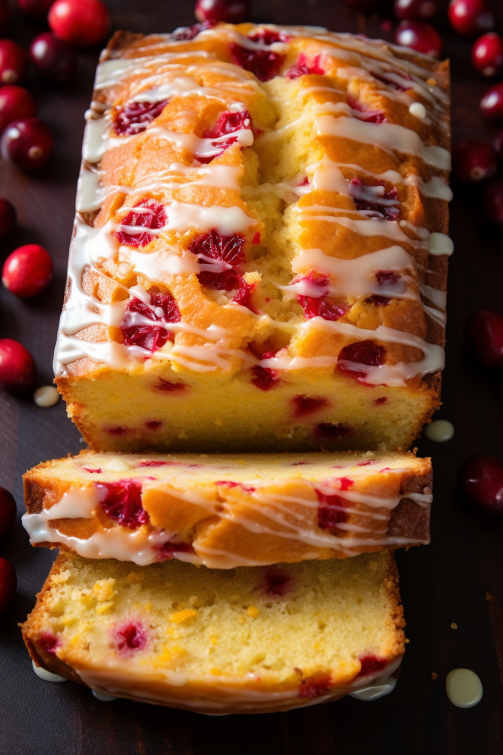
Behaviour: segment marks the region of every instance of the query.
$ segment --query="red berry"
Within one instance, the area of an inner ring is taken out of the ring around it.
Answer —
[[[434,17],[437,11],[436,3],[435,0],[395,0],[394,5],[394,14],[397,19],[402,20],[411,19],[424,20],[428,20]]]
[[[496,311],[492,310],[479,310],[470,316],[465,326],[465,342],[468,348],[476,360],[483,366],[489,368],[495,368],[503,366],[503,315]]]
[[[134,297],[127,303],[125,316],[121,324],[121,331],[126,345],[136,345],[153,352],[161,348],[172,335],[166,324],[170,322],[179,322],[181,318],[180,313],[173,296],[169,292],[165,294],[152,293],[150,306],[138,298]]]
[[[442,49],[442,41],[440,36],[436,29],[431,25],[423,21],[413,20],[404,20],[398,26],[395,32],[394,39],[396,44],[410,48],[421,53],[435,57],[439,57]]]
[[[481,455],[476,455],[467,459],[462,465],[459,472],[459,484],[466,500],[475,508],[483,513],[495,516],[503,514],[503,466],[495,459],[489,456]]]
[[[26,76],[28,67],[28,54],[20,46],[8,39],[0,39],[0,82],[3,84],[18,84],[22,82]]]
[[[73,76],[76,65],[76,57],[74,49],[65,42],[59,39],[49,32],[44,32],[35,38],[30,47],[30,57],[39,72],[47,79],[57,82],[66,82]]]
[[[135,529],[144,524],[149,524],[149,514],[143,509],[141,493],[142,489],[140,483],[132,480],[121,480],[113,483],[97,483],[96,486],[102,495],[100,502],[103,509],[109,518],[116,522],[120,525],[131,529]]]
[[[13,601],[16,593],[17,585],[17,578],[15,570],[11,563],[5,559],[0,557],[0,612],[6,609]]]
[[[28,350],[18,342],[12,339],[5,338],[0,340],[0,387],[14,392],[24,390],[31,387],[35,381],[36,369],[34,360]]]
[[[232,42],[230,45],[230,51],[232,59],[234,63],[253,73],[260,81],[265,82],[279,75],[279,70],[284,60],[285,56],[272,50],[262,49],[249,49]]]
[[[448,11],[449,20],[453,28],[460,34],[464,36],[473,37],[490,30],[494,28],[495,20],[494,15],[485,0],[451,0]]]
[[[325,530],[330,530],[336,528],[338,524],[347,522],[349,516],[347,512],[347,504],[345,500],[336,494],[332,495],[328,495],[317,489],[315,490],[319,503],[317,518],[317,523],[319,528]]]
[[[16,224],[17,217],[15,209],[9,201],[0,197],[0,241],[1,241],[8,237],[14,228]]]
[[[11,253],[5,261],[2,273],[2,284],[14,294],[22,298],[29,298],[42,292],[51,281],[53,274],[53,262],[47,251],[41,246],[34,244],[28,244],[20,247]]]
[[[0,487],[0,537],[2,537],[14,524],[16,517],[16,506],[15,499],[9,491],[2,487]]]
[[[497,225],[503,227],[503,181],[496,181],[489,185],[482,196],[482,208],[486,218],[492,223]]]
[[[2,133],[9,124],[16,120],[23,118],[28,118],[34,116],[36,112],[36,105],[29,91],[21,87],[13,85],[8,85],[0,87],[0,133]]]
[[[110,24],[110,15],[104,4],[98,0],[56,0],[49,11],[48,22],[53,33],[62,40],[78,46],[87,46],[96,44],[102,41],[108,32]]]
[[[115,628],[113,633],[115,641],[119,651],[125,655],[129,655],[134,651],[144,649],[148,642],[148,635],[141,622],[137,621],[127,623]]]
[[[195,7],[195,15],[198,21],[202,22],[212,20],[220,22],[235,23],[242,23],[250,16],[251,10],[251,4],[250,0],[197,0]]]
[[[166,100],[155,102],[129,102],[123,107],[115,111],[114,118],[114,129],[118,134],[125,135],[134,135],[143,132],[153,120],[159,116],[169,101]]]
[[[4,131],[1,141],[1,152],[3,157],[22,169],[27,170],[35,170],[46,164],[53,152],[53,138],[49,128],[36,117],[19,119],[13,122]]]
[[[482,113],[488,120],[497,121],[503,120],[503,81],[491,87],[486,93],[480,102],[480,106]]]
[[[274,565],[267,568],[263,576],[263,581],[255,588],[264,592],[266,596],[275,597],[282,597],[292,589],[293,585],[293,579],[290,573],[278,566]]]
[[[494,150],[489,146],[477,140],[465,140],[454,148],[453,153],[453,171],[456,177],[465,184],[473,184],[490,178],[496,173],[497,167],[497,159]]]
[[[32,18],[39,19],[45,19],[48,13],[50,8],[54,2],[54,0],[17,0],[18,3],[23,13]]]
[[[489,78],[497,76],[503,69],[503,39],[497,33],[491,32],[480,37],[474,44],[472,48],[472,62],[476,70],[484,76]]]

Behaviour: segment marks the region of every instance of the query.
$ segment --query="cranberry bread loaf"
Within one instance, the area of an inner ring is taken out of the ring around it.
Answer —
[[[32,544],[66,548],[88,558],[114,558],[142,565],[174,558],[214,568],[229,568],[316,559],[343,558],[365,552],[428,543],[432,479],[430,459],[418,459],[413,454],[383,453],[352,454],[347,452],[299,455],[289,454],[256,456],[220,455],[147,456],[82,453],[78,456],[40,464],[24,476],[27,513],[22,520],[30,535]]]
[[[313,28],[246,25],[205,24],[163,35],[116,34],[102,56],[87,122],[67,290],[55,358],[56,381],[72,417],[92,449],[114,451],[215,451],[408,448],[438,404],[443,360],[447,258],[453,247],[447,236],[450,152],[448,64],[390,44]]]
[[[177,562],[132,569],[130,564],[113,561],[91,561],[68,554],[60,554],[29,618],[23,626],[24,639],[35,662],[46,669],[107,694],[213,714],[279,711],[336,699],[395,672],[404,653],[403,614],[397,585],[398,577],[392,555],[388,551],[341,561],[313,561],[287,566],[240,568],[224,572]]]

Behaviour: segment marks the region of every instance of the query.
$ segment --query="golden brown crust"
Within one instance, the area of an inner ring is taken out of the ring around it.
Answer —
[[[324,57],[325,76],[311,75],[297,78],[296,98],[304,97],[308,107],[339,106],[357,95],[363,108],[382,110],[388,122],[401,124],[417,132],[426,144],[450,148],[447,105],[437,97],[437,119],[417,120],[395,93],[382,95],[383,82],[370,82],[367,73],[357,83],[338,78],[338,72],[355,63],[346,53],[366,45],[364,56],[380,65],[380,56],[391,53],[397,65],[417,66],[427,80],[431,91],[449,91],[449,65],[391,45],[328,35],[321,42],[312,31],[295,30],[283,64],[283,73],[295,65],[300,54],[315,55],[330,45],[335,58]],[[216,325],[233,333],[226,346],[228,354],[243,351],[256,356],[288,346],[287,357],[313,358],[334,356],[353,338],[336,333],[307,332],[280,343],[278,333],[266,328],[245,307],[228,309],[193,276],[161,276],[161,291],[169,290],[176,300],[183,321],[203,330]],[[260,259],[283,265],[284,239],[279,246],[259,203],[243,190],[195,187],[185,178],[173,189],[143,195],[166,201],[194,202],[207,207],[238,207],[255,221],[244,233],[248,282],[253,283],[252,306],[275,320],[293,319],[270,285],[270,272]],[[108,437],[104,428],[98,428],[96,397],[86,389],[91,380],[113,381],[114,369],[84,355],[67,364],[56,381],[69,406],[69,413],[91,447],[127,450],[146,448],[185,450],[183,429],[165,427],[155,437],[136,426],[121,437]],[[357,167],[381,174],[391,170],[407,180],[415,176],[427,181],[434,176],[447,180],[448,174],[407,153],[399,155],[343,138],[312,134],[308,163],[325,157],[340,165],[345,180],[364,177]],[[169,35],[139,35],[117,31],[101,60],[141,58],[173,51],[189,57],[204,52],[228,65],[232,63],[229,34],[251,35],[260,27],[245,23],[234,28],[222,24],[216,31],[180,41]],[[394,299],[385,307],[354,300],[347,290],[352,309],[340,321],[370,330],[383,326],[414,334],[430,344],[444,346],[445,328],[425,314],[418,299]],[[326,256],[352,260],[387,246],[386,235],[365,237],[339,225],[335,235],[333,223],[312,219],[296,221],[292,213],[287,220],[289,250],[321,248]],[[147,131],[105,154],[100,165],[105,185],[133,186],[143,175],[160,171],[160,142]],[[375,447],[382,441],[388,448],[409,446],[440,403],[440,372],[408,378],[406,387],[395,389],[416,405],[412,414],[408,406],[395,425],[401,427],[404,416],[409,426],[395,440],[354,437],[352,446]],[[187,135],[205,133],[229,102],[227,95],[217,107],[203,97],[191,97],[190,113],[183,97],[173,96],[156,122],[159,127]],[[400,184],[396,187],[406,223],[444,234],[448,225],[448,207],[445,201],[423,195],[414,184]],[[107,304],[124,295],[124,288],[138,283],[153,291],[152,282],[123,263],[109,261],[83,280],[84,292]],[[272,160],[266,141],[258,139],[251,149],[231,146],[209,164],[237,170],[242,184],[253,186],[253,160],[260,162],[265,175]],[[245,71],[239,97],[266,136],[276,128],[269,98],[271,90]],[[435,257],[407,240],[410,226],[404,226],[406,239],[399,242],[418,265],[418,281],[440,291],[446,291],[447,256]],[[93,100],[116,111],[142,85],[142,75],[135,71],[94,92]],[[300,197],[295,208],[305,214],[313,207],[334,206],[345,218],[354,218],[355,206],[352,199],[331,191],[314,190]],[[170,382],[186,378],[195,391],[208,384],[213,374],[191,374],[187,362],[171,364],[167,358],[160,365],[148,359],[148,371]],[[279,450],[321,446],[319,440],[291,424],[275,434],[268,428],[260,434]],[[137,193],[132,199],[107,198],[97,215],[85,216],[96,228],[117,223],[126,207],[137,202]],[[147,250],[167,249],[175,256],[188,251],[197,231],[193,229],[184,234],[162,233]],[[422,352],[410,345],[386,342],[386,365],[419,360]],[[76,337],[87,342],[121,341],[120,329],[94,325],[83,328]],[[199,85],[226,88],[224,67],[216,74],[191,58]],[[252,373],[247,363],[234,356],[229,361],[229,381],[248,386]],[[193,166],[193,155],[162,142],[163,161]],[[189,350],[202,345],[201,335],[181,330],[172,336],[176,348]],[[298,392],[305,390],[305,376],[311,379],[310,371],[282,373],[282,384],[298,385]],[[263,241],[258,264],[252,241],[259,232]],[[277,184],[294,179],[294,175],[274,177],[274,169],[267,181]],[[282,387],[269,395],[270,403],[287,398]],[[221,451],[232,446],[232,440],[213,436]],[[343,440],[326,440],[328,447],[348,447]],[[207,426],[219,425],[217,412],[204,421]],[[337,396],[338,382],[349,380],[338,374],[331,393]],[[237,447],[246,448],[246,441],[231,434]],[[238,394],[238,403],[249,403],[247,393]],[[338,425],[342,420],[326,415],[326,422]],[[250,433],[250,450],[260,447]],[[248,82],[257,84],[253,94],[246,90]],[[433,303],[421,292],[421,300],[429,306]],[[335,62],[339,44],[344,54]],[[320,84],[333,91],[315,91]],[[294,317],[303,316],[298,304]],[[412,89],[412,100],[422,97]],[[193,436],[187,447],[197,447]],[[168,426],[168,413],[161,418]],[[171,346],[162,347],[167,356]]]
[[[232,457],[216,455],[210,458],[152,455],[119,457],[130,471],[106,472],[107,457],[84,452],[77,457],[42,463],[24,475],[26,509],[29,515],[48,511],[62,499],[64,492],[86,488],[93,492],[95,483],[104,484],[127,480],[139,481],[148,473],[141,492],[141,505],[148,515],[149,523],[141,527],[144,533],[165,531],[170,533],[182,552],[188,547],[209,566],[226,568],[240,563],[263,564],[300,561],[306,558],[344,558],[362,553],[429,542],[430,506],[407,496],[432,492],[431,460],[417,458],[411,454],[362,456],[350,454],[288,456],[284,455],[269,456],[258,474],[258,488],[254,481],[257,465],[263,457],[245,457],[233,465]],[[112,528],[129,535],[129,530],[119,526],[98,504],[95,513],[87,519],[52,519],[48,525],[55,542],[42,541],[36,545],[74,550],[72,537],[85,541],[97,533],[106,533]],[[202,478],[184,477],[184,470],[199,467]],[[341,527],[331,522],[333,506],[340,514]],[[135,560],[136,552],[125,551],[125,559]],[[383,498],[383,505],[377,507],[375,498]],[[344,490],[350,490],[350,498],[346,500]],[[312,464],[321,465],[314,472]],[[396,474],[390,464],[400,469]],[[353,544],[354,537],[363,542]]]

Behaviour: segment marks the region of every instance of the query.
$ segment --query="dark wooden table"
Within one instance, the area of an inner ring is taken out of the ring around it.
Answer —
[[[503,383],[501,374],[479,370],[464,354],[462,339],[463,325],[470,312],[482,307],[502,308],[503,270],[503,241],[490,233],[481,217],[478,194],[458,190],[452,208],[451,233],[457,250],[451,260],[448,305],[448,343],[442,407],[438,416],[453,421],[457,435],[445,445],[419,440],[420,453],[433,456],[436,475],[431,546],[398,553],[409,644],[396,690],[390,696],[371,703],[350,699],[287,713],[257,716],[211,717],[119,700],[108,704],[96,701],[88,689],[72,683],[48,684],[35,676],[17,625],[30,612],[55,555],[46,549],[32,550],[19,520],[13,533],[0,543],[0,555],[10,559],[18,570],[19,588],[14,607],[0,616],[0,755],[119,755],[168,753],[172,755],[307,755],[382,753],[469,755],[503,753],[503,521],[478,519],[461,506],[456,485],[457,469],[464,458],[475,453],[491,454],[503,460]],[[77,81],[60,90],[33,83],[41,117],[49,124],[56,138],[56,155],[48,167],[29,177],[0,161],[0,193],[14,202],[20,216],[19,235],[3,247],[1,260],[20,243],[36,242],[48,247],[56,264],[56,277],[47,291],[32,301],[21,302],[4,289],[0,290],[0,337],[13,337],[25,344],[36,357],[40,386],[52,382],[52,356],[63,293],[84,122],[99,50],[80,52]],[[39,462],[82,449],[80,435],[67,418],[63,404],[50,409],[39,409],[30,398],[18,399],[2,394],[0,398],[0,484],[12,490],[23,513],[21,474]],[[336,0],[256,0],[253,20],[278,23],[322,25],[337,31],[364,32],[370,36],[391,38],[375,17],[365,19]],[[453,71],[453,142],[472,136],[490,140],[494,132],[482,123],[477,104],[486,86],[470,68],[469,43],[453,35],[444,20],[440,25]],[[113,27],[145,32],[162,31],[193,23],[193,0],[106,0],[113,17]],[[465,711],[452,707],[445,694],[445,676],[453,667],[471,667],[482,679],[485,697],[477,707]],[[26,46],[41,29],[19,20],[13,36]],[[503,27],[502,0],[493,0],[500,8],[500,31]]]

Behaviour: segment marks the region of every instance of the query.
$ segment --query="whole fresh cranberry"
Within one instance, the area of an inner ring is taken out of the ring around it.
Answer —
[[[395,32],[394,39],[395,43],[402,46],[408,47],[422,53],[435,57],[439,57],[442,49],[442,43],[440,35],[432,25],[423,21],[415,20],[404,20],[398,26]]]
[[[503,315],[493,310],[479,310],[471,315],[466,324],[464,333],[466,346],[477,361],[486,368],[495,368],[503,366]]]
[[[3,84],[17,84],[22,83],[26,76],[28,67],[28,54],[20,46],[8,39],[0,39],[0,82]]]
[[[14,206],[6,199],[0,197],[0,241],[2,241],[10,235],[16,224],[17,216]]]
[[[0,537],[4,536],[9,529],[13,526],[16,518],[16,506],[15,499],[9,491],[2,487],[0,487]]]
[[[453,171],[455,176],[462,182],[468,184],[474,184],[490,178],[496,173],[497,167],[497,159],[496,154],[491,147],[477,140],[465,140],[455,147],[453,151]]]
[[[110,15],[105,5],[99,0],[57,0],[50,9],[48,19],[49,26],[55,35],[66,42],[79,46],[88,46],[96,44],[102,41],[108,33],[110,24]]]
[[[13,85],[9,85],[0,87],[0,132],[1,134],[12,121],[22,118],[28,118],[34,116],[36,112],[36,105],[29,91],[21,87]]]
[[[469,37],[474,37],[482,33],[489,31],[494,28],[495,20],[493,13],[485,0],[451,0],[448,10],[448,14],[451,25],[459,34]]]
[[[11,605],[15,597],[17,586],[17,578],[15,570],[11,563],[5,559],[0,557],[0,612],[1,612]]]
[[[49,128],[37,118],[33,117],[16,120],[9,125],[4,132],[0,143],[2,156],[7,160],[24,170],[35,170],[45,165],[51,156],[53,149],[53,138]]]
[[[472,48],[472,62],[476,70],[484,76],[488,78],[494,77],[501,73],[503,69],[503,40],[500,35],[491,32],[482,36],[476,40]]]
[[[14,294],[22,298],[29,298],[40,293],[47,287],[53,276],[53,262],[47,251],[41,246],[34,244],[28,244],[20,247],[11,253],[5,261],[2,273],[2,284]]]
[[[250,0],[197,0],[195,7],[195,15],[200,23],[210,20],[221,22],[234,23],[242,23],[250,16],[251,10],[251,4]]]
[[[49,32],[44,32],[35,38],[30,47],[30,57],[39,72],[47,79],[57,82],[66,82],[73,76],[76,65],[76,57],[75,50],[68,44],[55,36]]]
[[[395,0],[393,8],[395,17],[400,20],[412,19],[421,20],[429,20],[435,16],[437,9],[435,0]]]
[[[459,472],[459,483],[464,496],[468,503],[480,512],[494,516],[500,516],[503,512],[503,465],[490,456],[476,455],[467,459],[462,465]]]
[[[35,381],[36,369],[34,360],[28,350],[15,340],[6,338],[0,340],[0,386],[5,389],[13,392],[20,391],[30,388]]]
[[[480,103],[481,112],[488,120],[495,121],[503,121],[503,81],[491,87],[486,93]]]
[[[17,0],[19,6],[23,13],[32,18],[37,19],[44,19],[46,18],[50,8],[54,2],[54,0]]]
[[[503,227],[503,181],[495,181],[487,187],[482,197],[482,209],[487,220],[496,226]]]

